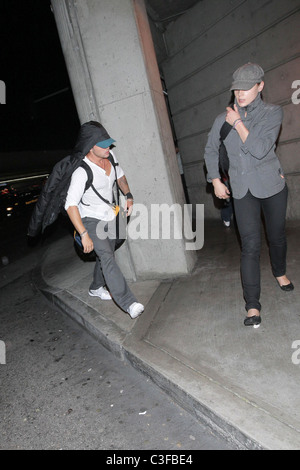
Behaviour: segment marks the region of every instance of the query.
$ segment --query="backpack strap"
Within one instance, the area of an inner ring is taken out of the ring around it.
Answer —
[[[80,167],[84,168],[87,174],[87,180],[84,191],[85,192],[92,186],[93,178],[93,174],[92,170],[88,164],[83,160],[82,161]]]
[[[88,178],[86,183],[84,192],[85,192],[92,186],[93,180],[93,174],[92,170],[88,164],[83,160],[79,166],[83,168],[84,168],[87,173]],[[115,161],[113,156],[110,152],[108,159],[112,165],[114,169],[115,173],[115,178],[117,184],[117,178],[116,167],[120,164],[116,162]]]
[[[115,201],[118,206],[119,204],[119,193],[120,189],[118,183],[117,173],[116,168],[119,164],[120,163],[115,162],[114,158],[112,154],[113,153],[110,153],[108,158],[114,169],[115,173],[115,180],[117,191],[116,189],[115,199],[118,199]]]
[[[229,133],[231,131],[232,127],[229,123],[225,121],[222,126],[220,130],[220,135],[219,156],[219,168],[222,182],[228,187],[229,185],[229,178],[228,174],[229,170],[229,160],[226,148],[223,142]]]
[[[115,203],[111,203],[106,199],[100,195],[100,194],[96,189],[93,184],[93,174],[92,170],[88,164],[84,161],[82,160],[81,164],[80,166],[86,170],[88,178],[86,183],[84,192],[86,192],[91,186],[91,188],[100,199],[108,205],[116,212],[116,208],[119,203],[119,201],[117,201],[117,206]],[[117,178],[117,175],[116,168],[119,164],[115,161],[113,155],[110,153],[108,158],[114,169],[115,173],[115,181],[118,188]],[[81,203],[84,204],[82,201],[81,199]]]
[[[220,130],[220,139],[222,143],[226,138],[230,131],[231,131],[232,127],[229,123],[225,121],[222,126]]]
[[[114,169],[120,164],[115,161],[113,156],[112,153],[109,153],[109,155],[108,159],[112,165],[113,165]]]

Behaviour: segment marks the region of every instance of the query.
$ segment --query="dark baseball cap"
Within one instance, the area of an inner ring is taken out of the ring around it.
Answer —
[[[238,68],[233,74],[233,81],[230,90],[248,90],[252,88],[255,84],[259,83],[263,80],[264,76],[264,72],[262,68],[257,64],[250,62]]]

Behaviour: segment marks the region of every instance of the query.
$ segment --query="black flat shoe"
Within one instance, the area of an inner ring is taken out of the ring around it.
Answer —
[[[247,326],[253,326],[254,328],[258,328],[260,326],[261,322],[261,316],[259,315],[257,316],[246,317],[244,321],[244,325]]]
[[[281,289],[282,290],[286,292],[288,292],[294,290],[294,285],[290,282],[289,284],[285,285],[279,285],[279,286]]]

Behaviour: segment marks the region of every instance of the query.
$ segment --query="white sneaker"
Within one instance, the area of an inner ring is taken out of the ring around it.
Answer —
[[[127,310],[127,311],[131,317],[131,318],[135,319],[136,318],[144,311],[144,307],[142,304],[135,302],[131,304]]]
[[[112,298],[110,294],[106,288],[102,286],[102,287],[99,288],[95,290],[89,290],[89,295],[92,296],[96,296],[103,300],[111,300]]]

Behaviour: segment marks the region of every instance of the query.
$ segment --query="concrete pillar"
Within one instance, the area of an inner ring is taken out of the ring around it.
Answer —
[[[170,231],[171,239],[164,239],[161,233],[158,238],[155,230],[155,239],[151,239],[151,229],[157,228],[156,224],[160,223],[154,213],[160,204],[166,204],[170,207],[175,204],[184,205],[184,196],[177,164],[173,140],[145,7],[144,0],[52,0],[52,5],[81,123],[94,119],[101,122],[116,141],[116,155],[124,170],[135,199],[135,208],[142,209],[132,217],[131,226],[135,228],[134,233],[138,234],[138,220],[142,223],[143,238],[133,237],[117,252],[118,260],[125,275],[130,279],[145,279],[174,276],[189,273],[195,264],[196,252],[186,249],[186,242],[183,237],[175,238]],[[184,225],[180,219],[180,214],[174,213],[174,224]],[[148,224],[148,236],[144,235]]]

